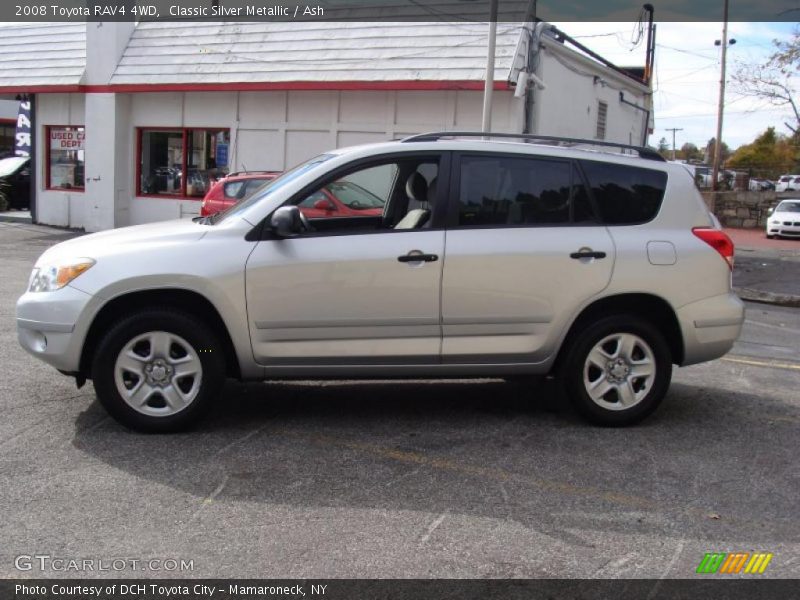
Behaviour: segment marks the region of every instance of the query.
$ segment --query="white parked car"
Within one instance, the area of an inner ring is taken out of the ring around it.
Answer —
[[[788,199],[780,202],[775,209],[770,209],[766,227],[766,238],[772,238],[777,236],[794,237],[800,237],[800,199]]]
[[[673,366],[709,361],[727,353],[740,332],[745,309],[730,287],[734,246],[710,214],[685,167],[667,164],[654,150],[624,146],[626,154],[530,143],[469,140],[485,133],[417,135],[401,141],[333,150],[286,172],[255,195],[212,217],[137,226],[87,235],[51,247],[37,261],[26,292],[17,303],[18,340],[27,351],[82,383],[91,378],[100,401],[119,422],[142,431],[178,430],[195,422],[216,400],[226,376],[246,380],[347,377],[472,377],[553,374],[577,410],[591,421],[607,425],[633,424],[653,412],[667,393]],[[347,181],[361,186],[384,201],[383,214],[307,218],[298,207],[325,187]]]
[[[782,175],[776,183],[776,187],[775,188],[776,192],[796,191],[800,191],[800,175],[786,174],[788,175]]]

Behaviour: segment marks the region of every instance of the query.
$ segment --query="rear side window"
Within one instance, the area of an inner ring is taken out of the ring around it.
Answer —
[[[628,225],[645,223],[652,220],[659,211],[666,190],[667,176],[665,172],[643,168],[607,163],[582,160],[581,165],[587,177],[602,222],[611,225]]]
[[[225,198],[231,199],[235,199],[239,198],[239,195],[245,185],[245,180],[239,180],[224,184],[224,194]]]
[[[544,225],[595,222],[588,196],[578,172],[571,161],[518,157],[494,156],[463,156],[461,160],[458,214],[458,226],[463,227]]]

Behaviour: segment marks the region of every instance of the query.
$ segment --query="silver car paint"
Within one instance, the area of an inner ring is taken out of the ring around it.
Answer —
[[[473,375],[548,371],[568,330],[581,310],[599,298],[636,291],[659,296],[675,309],[682,331],[686,354],[683,365],[711,359],[727,352],[740,332],[744,306],[732,292],[728,266],[718,253],[691,233],[691,227],[714,227],[714,222],[682,166],[593,151],[499,142],[390,143],[335,150],[331,159],[213,227],[189,221],[173,221],[102,232],[59,244],[46,251],[36,265],[79,257],[92,257],[98,263],[61,291],[24,294],[17,303],[19,340],[29,352],[64,371],[76,372],[87,330],[103,305],[121,295],[141,290],[181,288],[202,294],[216,307],[230,333],[244,379],[270,376],[391,375]],[[669,187],[659,215],[650,223],[638,226],[415,231],[254,242],[244,240],[250,229],[304,187],[328,171],[358,159],[402,152],[415,153],[428,150],[494,152],[590,159],[667,171]],[[396,262],[396,257],[413,250],[440,254],[440,261],[416,265]],[[671,244],[675,249],[675,261],[652,260],[647,248],[654,242]],[[567,255],[583,246],[608,253],[605,259],[570,260]],[[38,347],[42,334],[47,336],[47,350]]]

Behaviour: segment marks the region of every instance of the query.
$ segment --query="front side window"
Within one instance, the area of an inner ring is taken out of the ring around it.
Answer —
[[[654,218],[659,210],[666,190],[667,176],[665,172],[643,168],[617,164],[592,161],[582,161],[582,165],[603,223],[611,225],[626,225],[646,223]]]
[[[84,191],[85,139],[85,129],[81,126],[64,127],[60,126],[46,126],[46,133],[48,141],[46,165],[47,170],[46,185],[48,189]]]
[[[313,234],[330,234],[431,228],[433,221],[433,212],[437,194],[438,157],[409,157],[366,166],[336,175],[309,192],[302,193],[292,200],[310,221]]]
[[[214,181],[224,176],[228,170],[229,130],[193,129],[177,129],[138,129],[139,167],[138,195],[166,196],[202,199]]]
[[[392,162],[359,170],[329,182],[309,195],[300,198],[296,204],[309,219],[341,217],[369,217],[382,216],[398,174],[399,166]]]
[[[462,227],[505,226],[527,226],[589,222],[594,221],[589,199],[578,172],[570,161],[520,157],[464,156],[461,161],[459,198],[457,224]]]

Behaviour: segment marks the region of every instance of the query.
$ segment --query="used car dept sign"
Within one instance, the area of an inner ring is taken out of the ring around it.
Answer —
[[[52,150],[84,150],[85,132],[72,129],[60,128],[51,128],[50,133],[50,146]]]

